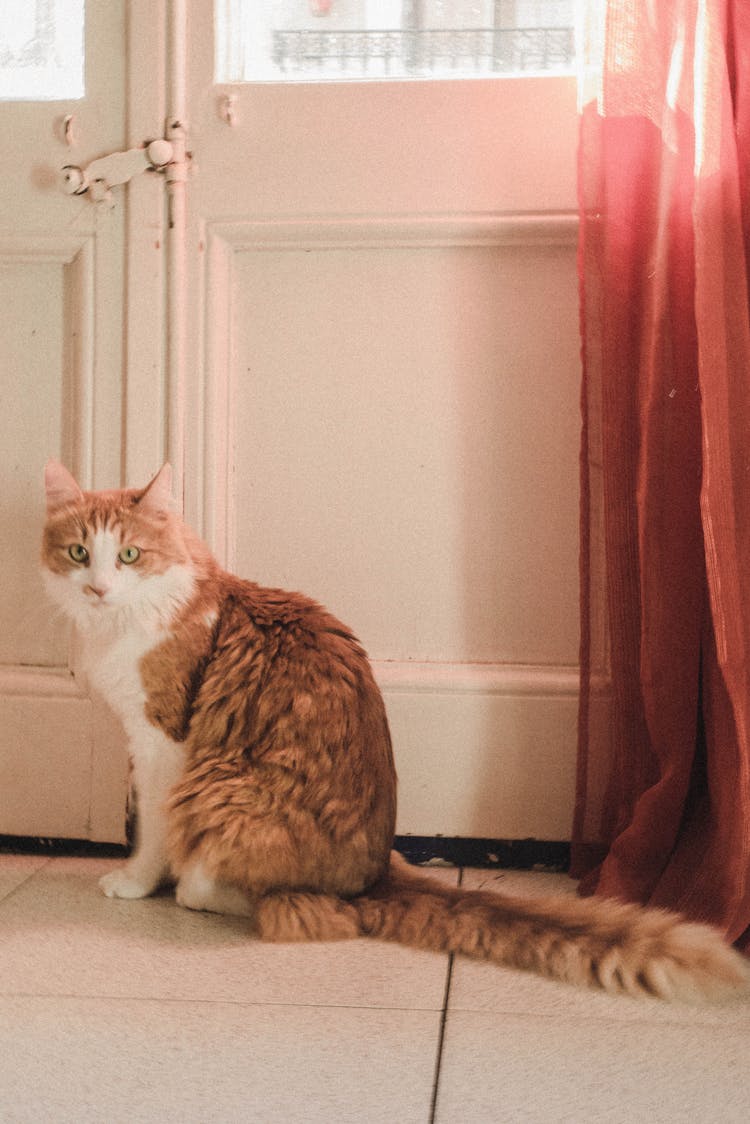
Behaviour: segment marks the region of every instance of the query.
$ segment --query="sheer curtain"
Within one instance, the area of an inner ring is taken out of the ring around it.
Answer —
[[[670,907],[720,926],[731,939],[750,949],[750,317],[748,298],[750,255],[750,4],[743,0],[590,0],[582,88],[580,163],[581,231],[579,252],[583,353],[582,542],[582,680],[578,780],[572,873],[583,877],[582,890]]]

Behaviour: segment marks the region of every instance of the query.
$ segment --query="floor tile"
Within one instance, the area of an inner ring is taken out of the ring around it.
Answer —
[[[4,854],[0,854],[0,902],[15,890],[50,861],[48,856]]]
[[[266,945],[251,939],[245,920],[189,912],[177,906],[171,894],[141,901],[122,901],[105,898],[97,884],[98,877],[115,864],[110,860],[55,858],[0,905],[0,942],[3,952],[0,994],[181,999],[439,1010],[443,1004],[448,963],[446,955],[415,951],[382,942],[364,940],[319,944]],[[440,871],[435,876],[455,880],[456,872]]]
[[[315,1124],[428,1124],[439,1026],[439,1013],[209,1003],[16,997],[0,1000],[0,1116],[4,1124],[104,1124],[206,1124]]]
[[[747,1120],[750,1035],[736,1028],[715,1027],[708,1033],[690,1027],[640,1022],[627,1023],[553,1017],[453,1011],[447,1018],[437,1100],[436,1124],[610,1124],[631,1124],[640,1120],[652,1124],[683,1124],[688,1120],[718,1124],[738,1124]]]
[[[575,897],[577,892],[577,882],[564,873],[552,873],[545,871],[522,871],[466,868],[462,874],[462,887],[466,888],[531,897],[535,897],[551,895],[569,897]]]
[[[529,973],[500,968],[491,964],[456,958],[452,974],[449,1005],[451,1011],[478,1011],[492,1013],[555,1015],[570,1018],[595,1018],[637,1023],[645,1019],[655,1023],[671,1023],[705,1027],[731,1025],[750,1031],[750,993],[720,1003],[697,1006],[652,1000],[610,996],[594,989],[579,988],[545,979]],[[462,885],[528,896],[547,895],[570,895],[575,893],[575,884],[565,875],[525,872],[465,871]]]

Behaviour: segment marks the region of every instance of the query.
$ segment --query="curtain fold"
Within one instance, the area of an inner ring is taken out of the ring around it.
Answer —
[[[579,150],[583,441],[581,461],[581,691],[577,798],[573,834],[573,870],[584,891],[669,907],[720,926],[731,939],[750,949],[750,345],[750,5],[739,0],[591,0],[592,17],[586,49]]]

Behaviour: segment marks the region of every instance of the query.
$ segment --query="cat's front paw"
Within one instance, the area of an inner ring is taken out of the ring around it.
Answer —
[[[158,887],[158,879],[154,880],[132,871],[127,866],[118,868],[100,877],[99,884],[105,895],[110,898],[139,899],[150,895]]]

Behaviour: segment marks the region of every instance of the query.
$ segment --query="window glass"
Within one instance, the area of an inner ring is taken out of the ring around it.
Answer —
[[[216,78],[217,82],[363,80],[497,76],[525,73],[559,73],[574,69],[574,0],[216,0]]]
[[[84,0],[0,0],[0,100],[36,100],[77,99],[84,96]]]

